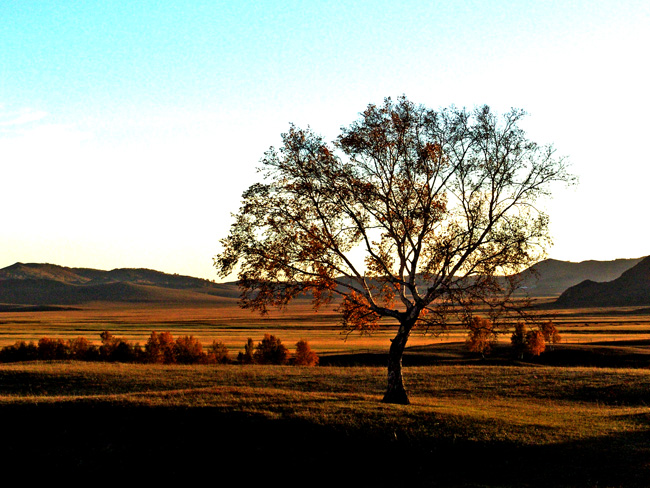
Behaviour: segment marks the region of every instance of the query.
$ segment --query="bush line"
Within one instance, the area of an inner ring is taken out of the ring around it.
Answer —
[[[18,341],[14,344],[0,349],[0,363],[39,360],[71,360],[163,364],[290,364],[300,366],[316,366],[319,358],[311,349],[307,341],[301,340],[296,343],[296,349],[294,355],[282,344],[281,340],[273,335],[267,334],[256,346],[250,337],[244,347],[244,352],[239,353],[236,360],[231,359],[229,350],[223,342],[214,340],[205,350],[200,342],[191,335],[174,338],[170,332],[152,332],[145,345],[133,344],[124,339],[114,336],[109,330],[100,333],[101,345],[97,346],[84,337],[79,337],[65,341],[61,339],[41,338],[38,343]]]

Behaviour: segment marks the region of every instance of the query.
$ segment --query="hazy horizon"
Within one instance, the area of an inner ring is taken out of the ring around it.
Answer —
[[[28,0],[0,5],[3,82],[0,86],[0,132],[2,233],[0,240],[0,269],[19,262],[102,269],[141,268],[217,280],[211,258],[219,252],[218,241],[227,235],[232,213],[238,210],[241,193],[258,178],[256,167],[266,148],[277,144],[291,122],[332,139],[369,104],[404,95],[433,109],[453,105],[470,108],[486,104],[501,114],[516,106],[530,113],[523,124],[531,140],[555,146],[558,155],[566,156],[581,183],[571,188],[558,187],[553,199],[545,203],[554,242],[547,257],[567,261],[630,259],[648,256],[649,227],[643,224],[650,173],[650,157],[640,147],[647,134],[650,76],[645,68],[646,46],[650,45],[650,3],[639,1],[514,2],[510,1],[420,2],[284,2],[144,1],[133,4],[81,4],[65,1],[48,4]]]

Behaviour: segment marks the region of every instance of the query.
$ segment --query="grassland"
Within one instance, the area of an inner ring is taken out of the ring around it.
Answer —
[[[386,383],[384,366],[336,367],[333,358],[349,358],[344,364],[382,364],[391,330],[369,337],[341,335],[336,313],[330,308],[315,316],[307,302],[263,318],[235,308],[96,306],[70,311],[0,313],[0,346],[47,336],[61,338],[84,336],[96,343],[102,330],[143,344],[152,330],[199,337],[205,344],[222,339],[236,354],[248,336],[258,340],[265,331],[278,335],[289,347],[300,338],[307,339],[328,365],[312,368],[247,366],[173,366],[69,362],[0,364],[0,408],[3,420],[0,466],[46,477],[100,477],[117,481],[142,479],[187,482],[208,479],[214,484],[233,482],[245,486],[277,482],[294,486],[619,486],[647,486],[650,472],[650,317],[643,309],[583,309],[552,312],[565,341],[537,361],[513,361],[505,337],[492,355],[484,359],[463,352],[464,331],[457,329],[442,337],[414,335],[406,360],[405,380],[413,404],[406,407],[379,403]]]
[[[0,348],[20,340],[37,341],[42,337],[69,339],[81,336],[99,344],[99,335],[104,329],[135,343],[144,344],[152,331],[170,331],[174,336],[193,335],[207,346],[214,340],[220,340],[234,351],[241,350],[248,336],[256,340],[266,332],[277,335],[289,346],[304,338],[320,354],[331,354],[385,351],[394,333],[390,328],[392,322],[385,320],[385,328],[371,336],[347,335],[342,333],[339,315],[331,305],[315,314],[309,301],[301,300],[282,311],[273,310],[265,317],[239,308],[233,304],[221,306],[141,305],[91,304],[71,310],[31,312],[0,312]],[[540,311],[540,315],[554,320],[563,338],[563,343],[580,344],[608,341],[650,340],[650,314],[648,308],[599,308]],[[437,336],[415,333],[409,340],[409,346],[422,346],[464,341],[466,330],[452,326],[447,334]],[[501,336],[501,343],[508,344],[509,336]]]
[[[650,371],[638,369],[465,366],[408,367],[407,382],[413,403],[409,407],[380,404],[384,383],[384,368],[125,365],[69,362],[1,365],[0,370],[0,409],[5,420],[1,459],[13,466],[38,463],[48,472],[64,471],[76,475],[133,476],[146,475],[188,479],[208,471],[217,479],[233,475],[246,486],[266,482],[272,477],[320,486],[396,486],[644,486],[650,474]]]

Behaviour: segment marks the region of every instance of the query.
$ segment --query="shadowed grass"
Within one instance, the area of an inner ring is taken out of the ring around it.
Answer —
[[[11,418],[0,455],[3,460],[36,462],[58,468],[75,467],[85,473],[108,472],[116,475],[149,463],[167,463],[167,476],[180,476],[222,461],[230,471],[257,468],[246,476],[263,476],[263,469],[293,470],[327,486],[337,482],[338,465],[351,465],[355,470],[344,479],[360,486],[643,486],[650,471],[650,409],[648,402],[650,370],[628,369],[473,366],[407,367],[406,382],[411,391],[412,406],[380,404],[385,381],[383,368],[360,367],[204,366],[175,366],[63,362],[8,364],[0,366],[0,409],[5,419]],[[387,469],[401,464],[404,469]]]

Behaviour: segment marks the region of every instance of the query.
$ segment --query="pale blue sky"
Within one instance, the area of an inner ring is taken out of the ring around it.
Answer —
[[[0,6],[0,166],[2,225],[0,236],[0,268],[21,261],[101,268],[143,267],[215,279],[212,261],[242,193],[256,179],[255,168],[264,151],[278,141],[290,122],[310,127],[331,140],[369,104],[405,94],[413,101],[432,107],[489,105],[501,113],[514,105],[531,113],[525,124],[531,138],[542,143],[554,143],[559,153],[568,156],[581,183],[576,189],[559,189],[548,206],[555,243],[548,255],[573,261],[650,255],[647,219],[650,160],[643,148],[648,133],[650,10],[648,1],[597,1],[302,2],[114,1],[1,1]]]

